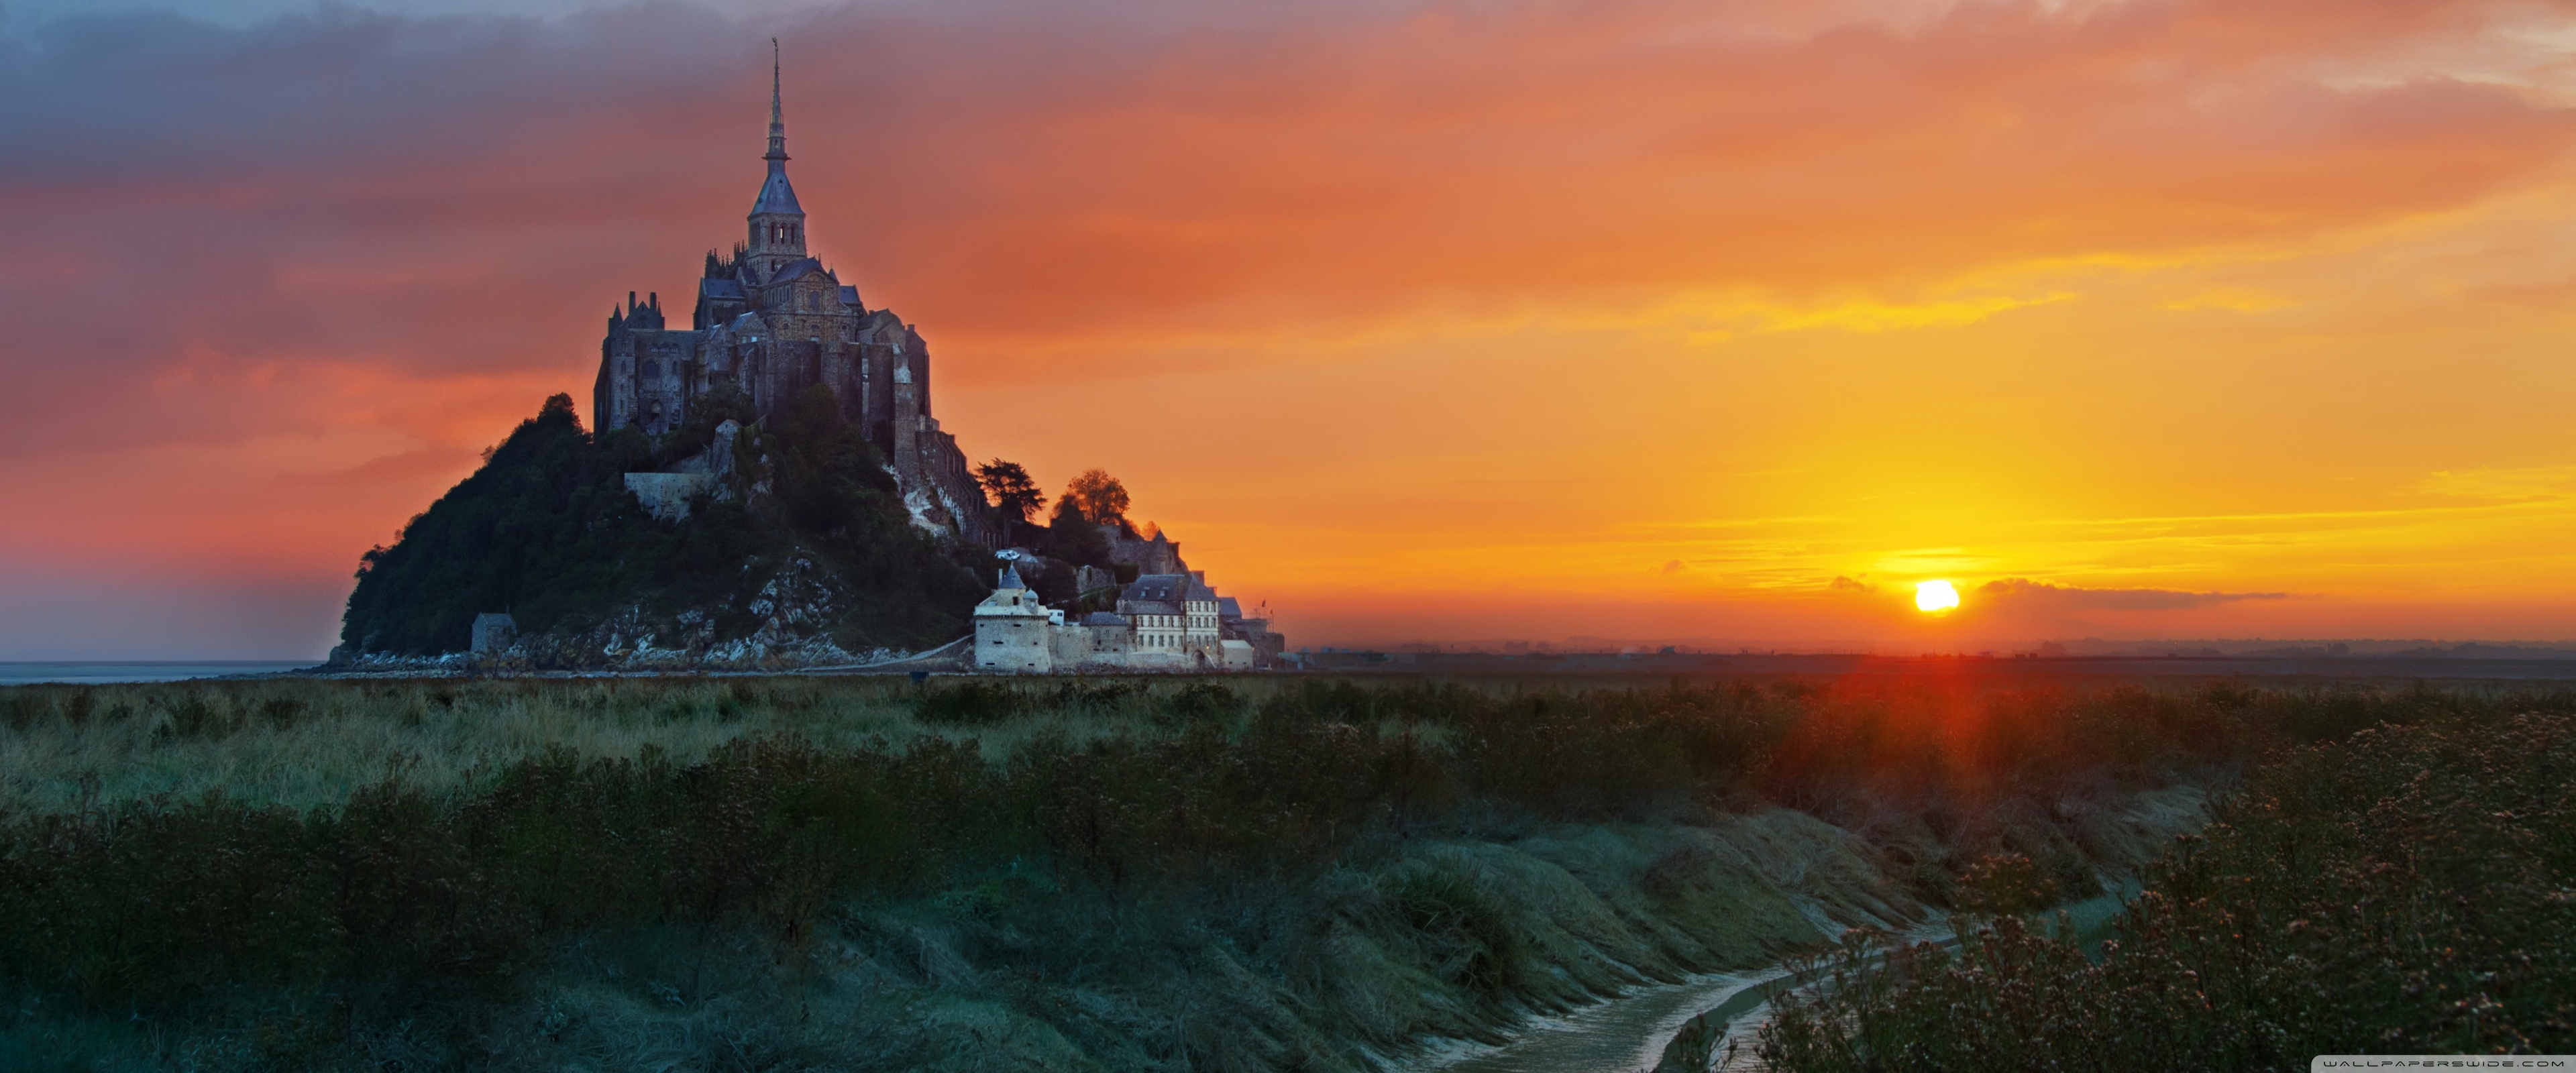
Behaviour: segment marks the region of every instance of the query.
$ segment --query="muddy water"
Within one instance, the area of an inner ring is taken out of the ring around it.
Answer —
[[[1727,1021],[1726,1041],[1717,1048],[1723,1073],[1756,1073],[1767,1068],[1754,1055],[1758,1030],[1768,1021],[1770,996],[1781,988],[1799,983],[1779,966],[1752,971],[1704,976],[1676,984],[1647,987],[1569,1014],[1526,1022],[1511,1042],[1498,1046],[1462,1045],[1435,1053],[1414,1068],[1445,1073],[1634,1073],[1651,1070],[1683,1023],[1705,1012]],[[2100,897],[2065,906],[2080,941],[2097,944],[2135,886],[2124,882]],[[1956,943],[1947,920],[1933,919],[1903,934],[1904,941]],[[2042,918],[2043,927],[2052,927],[2053,915]]]

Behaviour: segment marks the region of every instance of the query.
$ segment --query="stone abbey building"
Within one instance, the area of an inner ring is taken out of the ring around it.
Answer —
[[[765,175],[747,218],[747,236],[726,256],[708,253],[685,330],[670,327],[657,293],[637,302],[633,291],[609,316],[593,395],[593,422],[601,432],[629,428],[660,437],[687,426],[693,408],[738,392],[760,418],[777,415],[797,395],[820,384],[884,454],[916,525],[982,545],[995,544],[988,502],[954,437],[932,415],[930,354],[921,334],[890,310],[867,308],[858,292],[808,253],[806,216],[789,179],[778,68],[775,61]],[[1115,611],[1093,611],[1077,622],[1039,600],[1015,565],[998,571],[999,587],[973,611],[976,634],[959,662],[969,669],[1006,673],[1237,670],[1273,665],[1285,643],[1262,616],[1244,616],[1236,600],[1220,596],[1181,560],[1179,545],[1161,533],[1142,536],[1122,525],[1101,526],[1116,571],[1082,567],[1104,579],[1131,577],[1117,592]],[[658,472],[624,474],[626,486],[655,518],[682,520],[699,493],[724,494],[738,426],[719,423],[704,451]],[[496,613],[476,622],[474,651],[499,651],[511,644],[511,619]],[[999,558],[1025,564],[1039,561],[1032,552],[1005,548]]]
[[[798,392],[819,383],[835,394],[844,415],[861,426],[888,459],[914,519],[974,541],[989,542],[986,500],[955,440],[933,417],[930,355],[922,336],[889,309],[868,309],[857,291],[807,252],[806,218],[789,179],[776,60],[765,175],[748,217],[747,238],[726,257],[708,253],[686,330],[670,328],[657,293],[639,304],[632,293],[609,317],[593,397],[593,422],[600,431],[631,427],[656,436],[681,427],[694,403],[717,391],[740,390],[762,417],[775,414]]]

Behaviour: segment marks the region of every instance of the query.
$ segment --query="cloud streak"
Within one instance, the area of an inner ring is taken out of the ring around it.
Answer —
[[[1288,514],[1364,500],[1405,557],[1463,545],[1533,489],[1561,489],[1603,528],[1668,522],[1638,489],[1593,478],[1625,457],[1706,450],[1689,397],[1739,401],[1725,449],[1753,458],[1857,440],[1787,401],[1898,383],[1952,411],[2091,372],[2061,341],[2137,334],[2103,304],[2125,275],[2265,264],[2559,184],[2576,117],[2528,42],[2576,23],[2571,5],[2449,0],[2135,0],[2103,3],[1421,2],[1251,6],[982,0],[858,5],[738,18],[684,3],[605,8],[557,18],[405,17],[344,6],[223,26],[150,11],[56,19],[0,38],[0,374],[0,494],[49,496],[61,509],[0,523],[0,573],[134,557],[337,578],[548,392],[586,386],[605,306],[630,290],[683,294],[702,250],[732,241],[758,172],[766,36],[787,39],[790,146],[819,249],[868,297],[917,321],[940,349],[942,416],[982,452],[1114,464],[1203,531],[1248,533],[1235,546],[1280,586],[1317,585]],[[1876,474],[1936,485],[1927,445],[2001,435],[1989,430],[1892,445],[1869,463],[1814,463],[1800,494],[1732,477],[1695,511],[1855,517],[1841,503],[1895,501]],[[1023,429],[1016,415],[1071,400],[1277,415],[1266,441],[1211,430],[1247,455],[1190,463],[1118,428]],[[1818,540],[1851,556],[1729,565],[1733,577],[1856,574],[1887,549],[1959,544],[1930,513]],[[2279,279],[2193,278],[2137,315],[2272,316],[2308,309]],[[1924,338],[2078,324],[2005,358],[1961,358],[1928,380]],[[2021,582],[2006,598],[2096,609],[2225,606],[2221,591],[2129,596]],[[2086,518],[2225,511],[2217,502],[2086,504]],[[2562,465],[2525,456],[2424,462],[2413,473]],[[1995,509],[2053,519],[2082,495],[2039,492]],[[2074,393],[2116,412],[2132,387],[2088,381]],[[1549,584],[1596,588],[1670,556]],[[1329,496],[1299,475],[1308,464],[1341,467]]]
[[[2539,17],[2523,6],[2167,3],[1958,6],[1935,18],[1870,16],[1783,32],[1769,7],[1616,1],[1592,5],[1325,5],[1261,15],[1163,5],[875,7],[821,11],[791,28],[791,125],[821,240],[879,293],[947,327],[943,337],[1026,375],[1118,372],[1100,353],[1163,337],[1260,338],[1286,318],[1330,317],[1343,334],[1445,308],[1475,316],[1541,302],[1572,309],[1620,306],[1677,290],[1738,294],[1769,328],[1961,323],[2062,296],[1946,294],[1960,276],[2021,261],[2265,241],[2456,203],[2541,166],[2576,133],[2568,113],[2515,88],[2435,76],[2338,89],[2313,73],[2447,38],[2473,43]],[[86,373],[43,384],[99,405],[186,354],[346,355],[441,367],[517,364],[579,342],[600,295],[686,282],[656,260],[730,237],[756,114],[759,29],[692,8],[652,5],[554,20],[390,17],[341,8],[227,29],[149,13],[58,22],[1,53],[0,224],[13,247],[54,252],[11,272],[9,319],[30,326],[17,361],[40,375],[77,352]],[[63,429],[39,412],[6,423],[0,450]]]
[[[2269,601],[2290,599],[2288,592],[2200,592],[2147,588],[2091,588],[2067,586],[2018,578],[2007,578],[1984,583],[1977,588],[1977,597],[2013,611],[2025,610],[2055,613],[2083,611],[2166,611],[2199,608],[2244,601]]]

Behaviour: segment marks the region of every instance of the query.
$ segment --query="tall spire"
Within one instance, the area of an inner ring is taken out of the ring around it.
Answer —
[[[777,39],[773,38],[773,81],[772,112],[768,130],[767,173],[752,214],[785,214],[799,217],[803,214],[786,174],[786,164],[789,158],[786,152],[777,49]],[[799,236],[793,240],[801,257],[802,253],[801,224],[797,229]],[[763,247],[766,241],[756,233],[752,243],[755,248]]]
[[[807,257],[804,215],[787,174],[778,41],[773,37],[773,89],[765,178],[748,218],[747,249],[751,256],[750,265],[761,279],[768,279],[786,265]]]
[[[785,141],[781,95],[780,63],[778,38],[773,37],[773,88],[772,111],[768,134],[769,146],[765,159],[772,161],[771,170],[783,170],[783,162],[788,159],[784,149]]]

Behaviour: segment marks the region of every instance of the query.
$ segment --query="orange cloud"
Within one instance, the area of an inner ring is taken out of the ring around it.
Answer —
[[[790,144],[820,250],[867,298],[921,324],[939,356],[939,415],[978,455],[1023,459],[1049,481],[1104,463],[1233,591],[1279,594],[1300,639],[1489,632],[1695,635],[1941,645],[1964,630],[2331,628],[2576,632],[2568,555],[2565,341],[2574,113],[2551,41],[2576,19],[2570,4],[2367,0],[1320,5],[1236,10],[1156,3],[1070,7],[1011,2],[818,9],[787,28]],[[757,171],[763,27],[663,4],[551,20],[407,19],[340,8],[227,30],[151,14],[51,23],[0,46],[0,245],[18,253],[0,264],[0,495],[49,507],[0,520],[0,581],[143,563],[167,578],[298,577],[327,589],[549,392],[586,387],[606,306],[633,288],[684,303],[700,251],[732,241]],[[2133,624],[2104,607],[1921,623],[1892,596],[1935,568],[1967,586],[2021,577],[2052,591],[2299,592],[2297,601],[2215,601]],[[338,609],[324,601],[284,646],[319,648]]]

